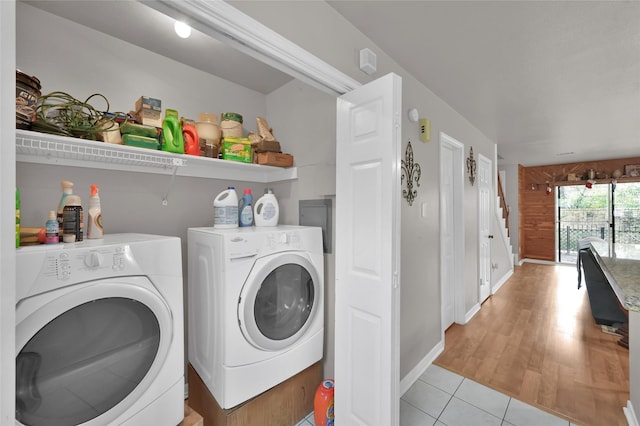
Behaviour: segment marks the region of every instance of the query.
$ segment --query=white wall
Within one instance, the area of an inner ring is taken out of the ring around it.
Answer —
[[[465,154],[472,145],[475,153],[494,158],[494,144],[459,114],[404,70],[325,2],[297,2],[239,1],[231,4],[358,81],[365,83],[393,71],[403,78],[403,112],[414,107],[420,111],[420,116],[430,118],[432,141],[426,144],[419,141],[417,123],[409,123],[406,113],[403,117],[403,154],[408,140],[412,141],[415,161],[421,165],[422,174],[417,198],[411,208],[403,198],[402,205],[401,293],[401,322],[400,375],[404,377],[416,367],[441,340],[440,318],[439,245],[439,156],[437,135],[443,131],[465,144]],[[465,229],[467,250],[465,263],[466,305],[468,310],[478,303],[477,236],[477,190],[465,181]],[[367,46],[377,54],[378,71],[371,77],[359,71],[358,51]],[[422,217],[420,212],[422,203],[426,204],[426,216]]]
[[[15,140],[15,10],[15,1],[0,1],[0,51],[2,55],[2,63],[0,67],[0,139],[5,146],[0,159],[0,313],[0,424],[7,425],[14,423],[15,403],[15,317],[15,189],[16,185],[15,172],[15,151],[11,142]]]

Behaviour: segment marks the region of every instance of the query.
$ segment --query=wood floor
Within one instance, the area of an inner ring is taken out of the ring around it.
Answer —
[[[604,333],[593,319],[585,286],[577,290],[577,273],[575,267],[526,263],[515,269],[514,273],[496,294],[485,301],[480,311],[464,326],[455,324],[446,331],[444,352],[436,359],[435,364],[577,424],[589,426],[628,426],[621,407],[626,406],[629,398],[629,351],[616,343],[619,337]]]

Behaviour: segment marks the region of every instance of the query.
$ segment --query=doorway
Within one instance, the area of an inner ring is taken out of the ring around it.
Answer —
[[[464,273],[464,174],[463,166],[464,158],[464,144],[441,132],[440,137],[440,229],[441,273],[440,277],[441,285],[441,318],[443,341],[444,339],[444,331],[455,322],[465,324]]]
[[[594,184],[589,188],[583,185],[559,186],[557,194],[557,219],[556,240],[557,244],[556,261],[562,263],[575,263],[577,259],[579,239],[587,237],[597,237],[609,242],[610,254],[615,243],[617,250],[628,244],[640,244],[640,182],[610,182]]]

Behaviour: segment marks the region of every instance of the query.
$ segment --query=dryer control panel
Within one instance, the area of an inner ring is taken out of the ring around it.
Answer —
[[[134,257],[130,246],[126,244],[119,244],[92,247],[76,248],[56,247],[50,250],[39,250],[17,256],[17,269],[19,276],[17,288],[18,297],[36,292],[40,293],[65,286],[87,281],[127,275],[142,275],[141,270]]]
[[[41,272],[42,278],[47,279],[68,280],[72,279],[76,282],[99,278],[102,276],[109,276],[118,275],[135,266],[131,253],[130,247],[126,245],[119,246],[110,246],[84,250],[62,251],[55,253],[47,254],[44,260]]]

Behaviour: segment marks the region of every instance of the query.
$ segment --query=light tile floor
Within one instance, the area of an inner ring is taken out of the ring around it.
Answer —
[[[400,426],[541,426],[574,426],[572,423],[498,392],[485,386],[432,364],[401,398],[400,405]],[[312,412],[295,426],[315,426]],[[340,425],[339,418],[336,423]]]

